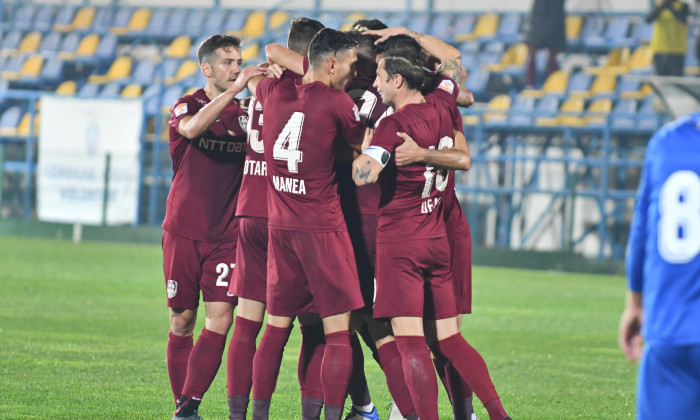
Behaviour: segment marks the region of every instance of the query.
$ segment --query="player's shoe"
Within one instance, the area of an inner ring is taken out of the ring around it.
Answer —
[[[386,420],[406,420],[400,412],[394,401],[392,400],[391,404],[386,408],[390,410],[388,419]]]
[[[202,420],[202,419],[196,412],[190,416],[183,417],[179,416],[176,414],[174,414],[171,420]]]
[[[378,411],[377,413],[376,407],[373,407],[372,412],[368,413],[363,412],[357,409],[353,406],[349,414],[343,420],[362,420],[366,419],[375,420],[379,420]]]
[[[192,399],[182,396],[178,400],[179,404],[171,420],[203,420],[198,414],[198,407],[201,401]]]

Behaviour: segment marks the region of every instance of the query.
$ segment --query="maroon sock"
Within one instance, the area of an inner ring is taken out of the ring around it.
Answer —
[[[391,341],[382,345],[378,350],[378,356],[380,360],[382,369],[385,374],[387,382],[387,386],[394,401],[401,414],[405,417],[416,412],[405,379],[400,355],[395,341]]]
[[[432,361],[436,371],[438,377],[447,393],[449,399],[452,404],[453,397],[452,394],[446,373],[446,368],[447,364],[445,363],[444,359],[433,357]]]
[[[302,420],[319,420],[320,416],[323,406],[323,400],[321,399],[311,398],[302,396],[301,398]]]
[[[404,374],[412,399],[416,412],[421,420],[439,420],[437,406],[437,399],[438,393],[437,382],[428,347],[423,336],[395,336],[395,341],[401,357]]]
[[[365,406],[371,404],[371,398],[364,370],[364,357],[361,345],[358,336],[355,334],[350,334],[350,344],[352,349],[353,363],[352,371],[348,387],[348,393],[354,406]]]
[[[227,382],[228,396],[249,396],[252,385],[252,372],[253,360],[256,349],[256,339],[263,323],[237,316],[235,322],[234,327],[227,354]]]
[[[220,366],[227,336],[224,334],[213,332],[204,328],[197,340],[194,346],[188,362],[188,371],[187,378],[183,387],[182,395],[196,399],[201,399],[204,394],[209,388]]]
[[[468,384],[463,379],[459,374],[459,373],[451,364],[444,364],[444,368],[443,371],[446,378],[447,387],[451,396],[452,409],[454,417],[454,420],[471,420],[471,416],[473,412],[472,391]]]
[[[327,415],[329,407],[340,407],[342,412],[352,368],[352,349],[350,345],[349,331],[345,330],[325,335],[326,343],[324,355],[321,368],[321,377],[323,390],[324,402],[326,408],[325,412]]]
[[[249,404],[249,399],[248,395],[235,395],[231,396],[227,396],[227,400],[229,408],[229,420],[246,420],[248,406]]]
[[[323,390],[321,380],[321,369],[325,347],[325,337],[322,324],[313,324],[300,327],[302,338],[297,370],[299,384],[302,397],[323,401]]]
[[[280,328],[268,324],[265,329],[258,348],[255,354],[253,362],[253,400],[271,400],[272,394],[275,388],[283,356],[284,347],[290,335],[292,328]]]
[[[484,360],[478,352],[465,341],[460,332],[439,342],[433,347],[438,357],[444,356],[456,370],[485,406],[489,412],[490,418],[501,420],[507,416],[507,415],[500,402],[498,395],[492,382]],[[488,409],[490,405],[492,410]]]
[[[193,346],[193,339],[192,335],[186,336],[177,336],[170,330],[167,344],[166,353],[166,358],[171,387],[176,405],[178,399],[182,392],[187,375],[187,365]]]

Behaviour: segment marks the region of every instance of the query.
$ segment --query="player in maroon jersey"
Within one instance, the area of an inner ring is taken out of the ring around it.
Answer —
[[[246,117],[234,96],[244,89],[249,77],[264,74],[264,69],[257,67],[241,68],[240,39],[226,35],[215,35],[203,41],[198,50],[198,58],[206,83],[205,88],[177,100],[171,109],[169,140],[174,176],[167,202],[163,239],[164,270],[167,293],[167,304],[170,309],[170,330],[167,349],[167,362],[171,385],[177,406],[173,419],[187,418],[198,419],[197,410],[202,397],[209,387],[219,367],[236,299],[227,294],[230,275],[235,262],[237,223],[234,217],[245,157]],[[192,336],[195,324],[200,291],[206,308],[206,324],[195,345]]]
[[[413,165],[397,168],[394,161],[381,176],[382,193],[377,240],[377,293],[374,317],[391,317],[397,345],[401,354],[404,371],[416,411],[421,419],[437,419],[437,388],[429,352],[424,337],[423,318],[434,320],[430,325],[438,342],[432,347],[434,353],[447,360],[465,377],[470,367],[468,353],[472,350],[461,335],[457,322],[457,314],[449,264],[449,246],[447,242],[441,203],[445,172],[426,165]],[[409,135],[422,147],[439,149],[452,142],[453,128],[449,102],[439,96],[429,103],[419,90],[424,80],[424,73],[419,66],[401,57],[386,56],[380,61],[376,82],[385,103],[393,104],[396,111],[393,115],[384,119],[372,138],[371,144],[353,164],[353,177],[358,185],[376,182],[379,174],[390,161],[393,151],[404,141],[397,133],[404,132]],[[491,420],[508,418],[492,385],[490,389],[484,389],[483,394]]]
[[[284,345],[288,339],[294,317],[301,314],[318,313],[323,321],[326,342],[321,372],[326,419],[340,419],[352,365],[352,352],[349,340],[350,311],[363,306],[351,246],[340,208],[333,164],[335,138],[341,137],[359,149],[364,129],[353,101],[343,90],[355,74],[356,43],[345,34],[326,28],[317,33],[309,48],[309,69],[302,79],[252,79],[248,86],[262,104],[264,117],[263,138],[268,175],[268,228],[267,303],[268,323],[255,356],[253,368],[253,418],[268,418],[269,398],[259,398],[262,394],[271,395],[279,371]]]
[[[267,220],[267,168],[265,160],[262,135],[263,117],[263,107],[253,95],[248,105],[248,145],[244,170],[236,214],[239,219],[239,233],[236,259],[237,267],[228,291],[238,297],[238,309],[233,333],[229,344],[227,362],[227,383],[230,420],[245,420],[252,383],[252,369],[257,337],[261,327],[265,311],[266,291],[268,231]],[[324,25],[317,21],[307,18],[295,18],[289,24],[288,47],[306,57],[311,39]],[[315,401],[306,401],[309,397],[302,393],[302,411],[308,411],[307,406],[317,407],[319,414],[324,399],[319,384]],[[301,77],[292,72],[285,72],[281,77]]]

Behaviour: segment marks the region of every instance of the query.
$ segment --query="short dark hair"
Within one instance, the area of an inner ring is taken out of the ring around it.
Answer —
[[[420,90],[423,86],[425,78],[425,73],[423,69],[414,63],[403,57],[397,57],[391,56],[387,57],[383,57],[385,70],[392,79],[397,74],[401,74],[409,89],[416,90]]]
[[[211,56],[218,48],[225,47],[232,47],[240,49],[241,41],[237,36],[224,34],[217,34],[209,37],[202,42],[198,48],[197,53],[198,61],[200,65],[206,62],[210,63]]]
[[[311,66],[318,65],[331,56],[336,55],[339,51],[352,49],[353,47],[357,46],[357,42],[347,34],[330,28],[324,28],[315,35],[309,47],[309,51],[308,55]]]
[[[291,20],[288,35],[287,45],[289,49],[298,53],[304,56],[307,56],[310,44],[316,33],[325,27],[321,22],[307,17],[297,17]]]
[[[382,57],[392,56],[397,57],[402,57],[407,59],[411,62],[418,66],[423,66],[426,56],[420,44],[413,38],[407,35],[396,35],[390,37],[383,42],[377,45],[375,49],[377,54],[382,54]]]
[[[351,30],[346,32],[347,34],[357,42],[357,53],[359,58],[370,61],[375,61],[376,54],[374,42],[379,38],[378,36],[368,35],[363,35],[362,31],[356,30]]]
[[[385,23],[378,19],[359,19],[353,23],[350,29],[352,31],[358,31],[363,32],[369,30],[379,30],[389,28]]]

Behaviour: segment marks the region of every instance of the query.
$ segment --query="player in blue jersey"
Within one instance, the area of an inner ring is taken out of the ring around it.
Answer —
[[[650,140],[638,193],[634,219],[631,230],[627,263],[628,287],[626,307],[620,323],[619,338],[620,345],[627,358],[633,361],[641,359],[638,382],[637,407],[637,418],[641,420],[654,419],[696,419],[700,413],[700,111],[666,125]]]

